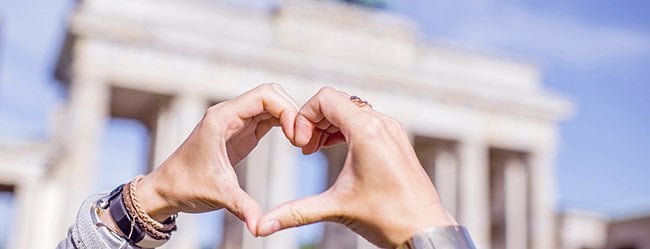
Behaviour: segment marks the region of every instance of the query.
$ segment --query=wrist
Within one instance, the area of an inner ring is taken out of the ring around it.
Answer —
[[[430,228],[452,226],[457,226],[458,224],[456,221],[443,206],[439,201],[429,208],[420,210],[423,215],[419,220],[421,222],[414,222],[416,225],[413,232],[414,234]]]
[[[131,188],[135,189],[136,184],[144,178],[141,175],[129,183],[120,185],[113,190],[108,195],[101,198],[96,202],[96,214],[98,215],[102,225],[121,237],[129,243],[139,248],[155,248],[164,244],[169,240],[172,232],[176,230],[175,221],[175,216],[173,216],[163,224],[155,221],[147,214],[142,210],[140,205],[135,204],[135,191],[131,192]]]
[[[432,209],[429,227],[426,228],[436,227],[453,226],[457,226],[458,224],[456,220],[451,215],[443,206],[439,201]]]
[[[426,204],[422,202],[416,203],[412,203],[406,206],[402,206],[398,209],[394,209],[383,213],[391,213],[400,214],[397,216],[387,216],[386,219],[376,219],[378,223],[374,223],[384,235],[384,243],[376,244],[383,247],[394,247],[402,243],[415,235],[432,228],[446,227],[451,226],[457,226],[457,222],[453,218],[445,209],[440,202],[435,202]]]
[[[172,200],[170,200],[171,195],[167,190],[166,185],[160,183],[166,183],[165,179],[155,171],[145,177],[138,183],[137,194],[141,200],[142,210],[152,218],[157,221],[162,222],[173,215],[178,213],[180,210],[174,205]]]
[[[415,211],[417,215],[413,216],[410,223],[409,221],[410,227],[404,231],[408,231],[402,234],[402,237],[397,240],[397,242],[402,242],[411,237],[424,231],[429,229],[436,228],[452,226],[458,226],[458,224],[455,220],[443,206],[439,201],[435,203],[430,205],[425,205],[421,206]]]

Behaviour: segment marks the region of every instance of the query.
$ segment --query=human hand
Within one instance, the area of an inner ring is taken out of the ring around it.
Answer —
[[[276,83],[261,85],[235,98],[210,107],[202,119],[189,136],[161,166],[142,179],[138,184],[138,195],[146,202],[142,202],[143,210],[154,219],[161,221],[178,212],[196,213],[212,211],[225,208],[245,222],[249,230],[254,233],[261,213],[259,205],[240,187],[233,167],[249,154],[261,138],[274,126],[281,126],[286,137],[292,142],[294,135],[294,124],[298,106],[292,98]]]
[[[302,148],[305,154],[313,153],[322,147],[347,142],[349,150],[343,169],[332,187],[318,195],[281,204],[260,218],[256,235],[266,236],[282,229],[323,221],[337,222],[345,225],[379,247],[395,247],[417,233],[427,228],[457,224],[442,206],[437,192],[421,166],[403,129],[397,121],[378,112],[369,107],[359,107],[351,102],[349,95],[329,87],[324,87],[299,110],[296,120],[294,135],[294,143]]]

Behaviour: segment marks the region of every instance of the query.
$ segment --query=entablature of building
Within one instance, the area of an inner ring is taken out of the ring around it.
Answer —
[[[408,22],[390,15],[366,10],[351,9],[346,5],[327,3],[325,13],[332,13],[337,8],[361,15],[366,22],[377,21],[388,26],[384,33],[373,24],[363,26],[360,20],[341,31],[333,27],[304,26],[303,23],[326,22],[329,15],[304,15],[318,10],[319,1],[297,4],[292,0],[271,13],[258,10],[241,9],[225,5],[192,1],[154,1],[144,0],[124,1],[89,0],[82,2],[71,18],[67,50],[63,52],[62,58],[75,58],[75,64],[87,64],[84,70],[99,74],[116,73],[106,68],[133,67],[132,77],[139,73],[144,81],[148,71],[166,71],[177,84],[183,82],[203,82],[211,79],[219,67],[246,67],[254,71],[267,71],[325,82],[342,82],[362,88],[366,86],[391,93],[433,100],[444,104],[474,108],[485,112],[505,114],[552,124],[564,118],[570,113],[571,105],[565,99],[549,93],[540,87],[538,69],[529,64],[433,46],[417,41],[415,31]],[[59,65],[59,75],[68,75],[72,67],[63,59]],[[347,38],[355,35],[358,43],[350,45]],[[104,75],[113,78],[126,76]],[[314,37],[314,29],[321,37]],[[149,83],[156,83],[149,77]],[[329,39],[330,35],[339,39]]]

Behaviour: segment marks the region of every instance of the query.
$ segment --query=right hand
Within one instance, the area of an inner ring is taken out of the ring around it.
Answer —
[[[256,235],[266,236],[283,229],[323,221],[333,221],[345,225],[376,245],[382,247],[395,247],[417,233],[428,228],[458,224],[442,207],[438,194],[417,158],[406,134],[397,121],[378,112],[369,107],[359,107],[349,100],[350,95],[329,87],[324,87],[298,111],[294,132],[294,143],[303,148],[303,153],[310,154],[325,146],[346,142],[349,149],[345,163],[338,178],[331,188],[318,195],[282,204],[260,218]]]
[[[270,83],[261,85],[235,98],[210,107],[189,136],[161,166],[143,178],[138,187],[140,197],[146,201],[142,203],[143,210],[153,218],[161,221],[178,212],[201,213],[225,208],[246,223],[248,229],[254,234],[261,213],[260,206],[239,185],[234,167],[253,150],[263,136],[274,126],[281,126],[286,136],[291,142],[294,136],[293,131],[298,105],[278,84]]]

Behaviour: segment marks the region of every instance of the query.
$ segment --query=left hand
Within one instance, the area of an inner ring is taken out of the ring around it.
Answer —
[[[249,230],[254,233],[261,213],[259,205],[240,187],[233,167],[249,154],[263,136],[274,126],[281,126],[286,137],[293,142],[295,117],[297,113],[297,104],[278,84],[271,83],[261,85],[231,100],[220,103],[209,108],[204,116],[189,136],[171,156],[158,168],[142,179],[138,185],[138,195],[143,201],[143,210],[159,222],[178,212],[197,213],[206,212],[225,208],[245,222]]]

